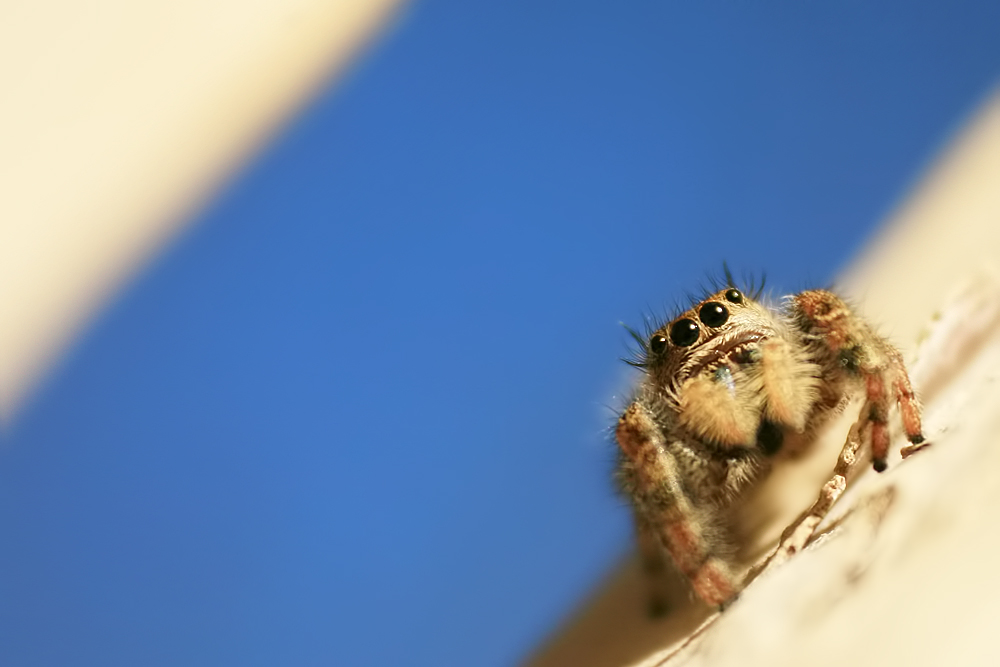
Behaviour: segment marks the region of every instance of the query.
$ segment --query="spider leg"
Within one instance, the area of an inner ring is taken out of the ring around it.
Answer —
[[[825,290],[809,290],[792,297],[792,313],[795,321],[815,349],[817,358],[824,359],[827,367],[863,380],[867,402],[858,422],[872,425],[865,432],[871,444],[873,467],[878,473],[885,470],[889,444],[888,413],[894,398],[899,407],[901,421],[908,440],[916,446],[924,441],[921,428],[920,408],[912,388],[908,374],[900,354],[888,341],[879,335],[834,294]]]
[[[921,409],[912,387],[911,382],[900,353],[894,349],[890,349],[891,363],[897,370],[894,382],[894,389],[900,412],[903,428],[908,440],[914,445],[919,445],[925,441],[922,433],[921,414]]]
[[[712,547],[711,527],[694,505],[683,489],[676,459],[667,449],[660,431],[644,408],[634,402],[625,411],[619,420],[616,431],[618,445],[631,465],[632,473],[633,497],[649,528],[660,540],[678,569],[690,583],[697,596],[710,605],[721,606],[736,596],[737,582],[725,561],[718,557]]]
[[[882,339],[875,339],[881,344],[880,355],[869,355],[883,359],[882,363],[872,363],[860,364],[858,371],[865,380],[866,396],[869,403],[867,414],[863,410],[861,419],[867,419],[871,424],[870,437],[873,469],[881,473],[888,467],[886,462],[890,442],[887,422],[889,410],[894,400],[898,405],[904,433],[913,446],[924,444],[921,422],[920,407],[911,386],[908,374],[899,352]],[[912,445],[903,451],[904,457],[913,451]]]
[[[863,410],[859,419],[862,423],[866,421],[870,424],[869,438],[870,438],[873,468],[878,472],[882,472],[888,467],[886,462],[889,446],[889,435],[887,422],[890,399],[883,374],[878,372],[874,372],[865,376],[868,405],[867,413]]]

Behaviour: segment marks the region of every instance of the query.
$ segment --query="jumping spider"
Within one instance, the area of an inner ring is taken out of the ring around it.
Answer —
[[[736,559],[734,521],[742,500],[770,473],[774,459],[810,448],[819,426],[859,394],[865,400],[852,435],[869,446],[875,471],[884,471],[889,447],[888,414],[893,402],[898,403],[903,430],[911,443],[922,443],[921,412],[900,353],[836,295],[827,290],[808,290],[785,298],[781,309],[772,308],[735,287],[727,271],[727,285],[645,337],[631,332],[642,348],[632,364],[641,368],[645,375],[617,423],[615,435],[620,452],[617,476],[632,502],[641,554],[650,577],[662,576],[663,550],[700,600],[721,608],[733,600],[745,584]],[[653,580],[652,613],[664,609]]]

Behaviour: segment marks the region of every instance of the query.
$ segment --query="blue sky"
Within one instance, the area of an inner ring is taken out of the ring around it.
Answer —
[[[605,434],[627,373],[624,322],[639,325],[643,312],[668,310],[726,261],[738,271],[766,272],[777,291],[829,283],[998,79],[1000,4],[838,3],[519,2],[431,0],[410,4],[344,77],[305,107],[86,331],[13,425],[0,452],[0,660],[16,665],[508,665],[526,656],[630,548],[628,517],[608,478],[614,451]]]

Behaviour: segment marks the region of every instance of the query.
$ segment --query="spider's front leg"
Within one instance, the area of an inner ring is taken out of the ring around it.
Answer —
[[[683,489],[676,460],[667,449],[660,430],[646,410],[636,402],[623,412],[616,429],[616,439],[630,469],[629,488],[637,515],[640,519],[639,528],[657,536],[669,554],[676,567],[687,580],[698,597],[713,606],[721,606],[733,599],[738,591],[737,581],[727,564],[715,554],[711,543],[712,531]]]
[[[794,295],[791,300],[792,317],[821,363],[831,372],[840,372],[863,380],[867,403],[858,421],[861,426],[870,425],[869,435],[874,469],[879,472],[885,470],[889,444],[887,421],[889,410],[894,400],[898,405],[904,432],[911,443],[918,445],[924,441],[921,424],[921,411],[900,353],[836,295],[826,290],[810,290]]]

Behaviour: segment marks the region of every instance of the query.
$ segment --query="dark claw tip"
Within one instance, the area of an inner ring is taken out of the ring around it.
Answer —
[[[877,459],[873,461],[873,469],[879,473],[884,472],[887,468],[887,463],[883,460]]]
[[[919,433],[909,437],[909,441],[913,444],[922,444],[925,440],[924,436]]]
[[[718,605],[717,608],[718,612],[722,613],[728,608],[737,600],[739,596],[738,594],[734,594],[730,599]]]

